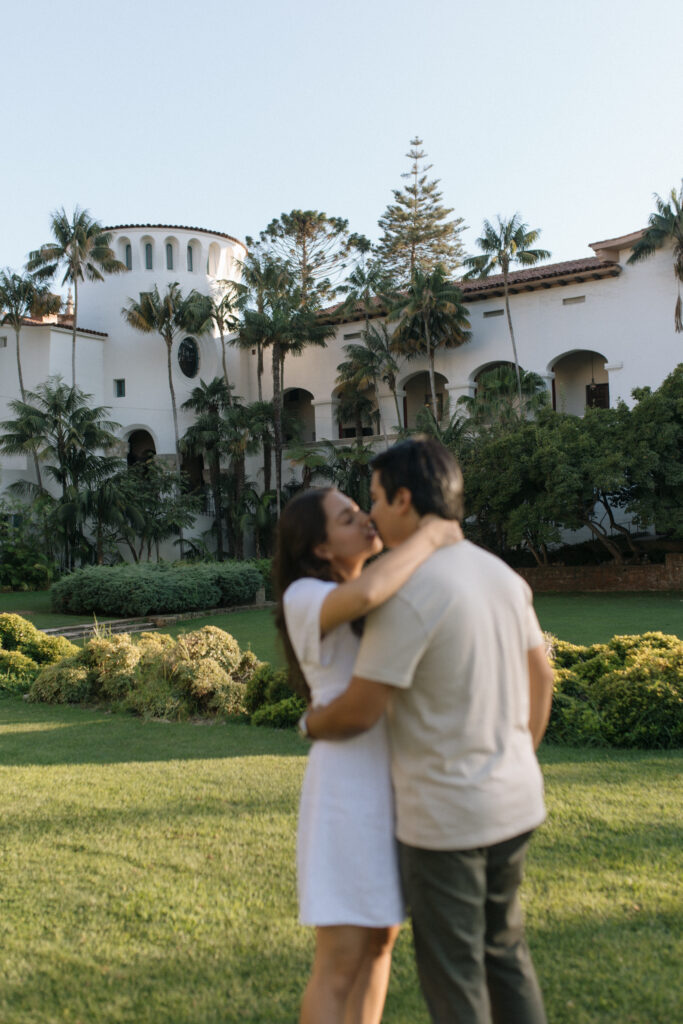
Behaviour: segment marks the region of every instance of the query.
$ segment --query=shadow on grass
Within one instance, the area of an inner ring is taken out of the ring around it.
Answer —
[[[0,765],[8,766],[100,764],[230,758],[254,756],[282,756],[305,757],[309,746],[292,730],[278,730],[222,721],[179,722],[147,721],[129,716],[73,707],[28,704],[13,697],[0,703]]]

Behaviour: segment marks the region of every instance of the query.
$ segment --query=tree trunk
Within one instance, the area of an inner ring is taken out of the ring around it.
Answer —
[[[432,405],[433,416],[436,423],[439,421],[435,386],[434,363],[434,354],[431,343],[431,338],[427,322],[425,320],[425,338],[427,346],[427,350],[429,366],[429,377]]]
[[[504,296],[507,320],[512,345],[516,376],[519,406],[518,414],[521,419],[523,413],[523,409],[521,379],[520,369],[514,333],[511,316],[508,291],[508,274],[507,269],[504,269]]]
[[[231,390],[227,371],[226,350],[224,334],[223,330],[221,330],[220,334],[222,350],[222,361],[224,381],[225,381],[227,392],[227,403],[230,408],[232,404]]]
[[[243,454],[236,457],[233,462],[235,477],[235,489],[236,505],[238,516],[241,516],[243,496],[246,478],[245,461]],[[238,520],[235,535],[235,553],[237,558],[241,560],[244,556],[244,537],[241,525]]]
[[[264,491],[269,491],[271,487],[272,461],[272,446],[269,439],[263,439],[263,457],[264,479]]]
[[[263,400],[262,395],[262,378],[264,370],[263,355],[263,346],[260,340],[257,344],[257,379],[258,399],[259,403]]]
[[[219,456],[213,455],[211,459],[210,469],[211,483],[214,501],[214,520],[216,529],[217,549],[217,557],[218,561],[223,561],[224,557],[223,541],[222,520],[221,495],[220,490],[220,461]]]
[[[388,436],[385,423],[380,400],[378,396],[378,380],[373,377],[373,383],[375,391],[375,394],[379,416],[380,426],[380,431],[382,432],[385,442],[386,449],[389,448]]]
[[[167,349],[167,363],[169,387],[171,399],[174,429],[176,470],[178,478],[178,486],[181,487],[181,460],[179,444],[179,433],[177,409],[175,392],[172,377],[172,339],[164,338]],[[178,534],[180,543],[179,546],[180,558],[184,559],[184,541],[182,528],[180,528]]]
[[[276,488],[276,502],[277,518],[279,519],[281,511],[282,465],[282,405],[280,385],[281,359],[279,342],[274,342],[272,354],[273,400],[274,426],[274,441]]]
[[[74,284],[74,308],[72,330],[72,387],[76,387],[76,346],[77,324],[78,298],[78,292],[77,275],[74,274],[73,282]]]

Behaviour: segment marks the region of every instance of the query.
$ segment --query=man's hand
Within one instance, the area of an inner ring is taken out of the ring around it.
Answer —
[[[354,676],[345,692],[328,705],[311,709],[306,718],[306,725],[309,736],[313,739],[342,739],[351,737],[369,730],[380,718],[387,706],[393,687],[384,684]]]

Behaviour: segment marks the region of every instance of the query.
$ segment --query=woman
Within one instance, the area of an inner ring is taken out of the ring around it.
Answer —
[[[404,915],[393,830],[393,807],[386,726],[383,718],[370,731],[344,742],[317,741],[312,747],[302,788],[297,847],[298,885],[301,923],[316,926],[316,950],[312,974],[304,994],[300,1024],[379,1024],[388,986],[392,948]],[[348,686],[360,641],[357,620],[395,594],[419,565],[438,548],[461,538],[459,524],[428,516],[413,537],[361,573],[366,560],[383,548],[370,518],[349,498],[333,488],[303,491],[286,505],[279,523],[275,575],[280,597],[277,618],[293,676],[313,704],[328,704]]]

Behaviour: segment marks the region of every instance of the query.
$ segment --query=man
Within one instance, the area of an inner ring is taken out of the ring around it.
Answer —
[[[552,675],[528,585],[502,561],[464,540],[432,555],[394,598],[367,617],[362,643],[348,691],[330,705],[307,712],[304,726],[310,738],[343,738],[366,730],[387,710],[389,716],[401,875],[411,915],[420,983],[433,1021],[439,1024],[546,1024],[542,998],[524,937],[517,893],[530,834],[545,819],[542,780],[535,754],[548,722],[552,692]],[[387,547],[394,547],[411,535],[428,512],[462,521],[462,477],[456,461],[437,441],[411,438],[373,459],[372,517]]]

